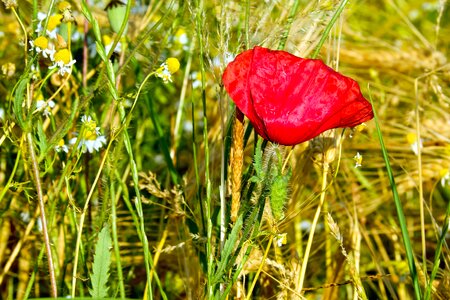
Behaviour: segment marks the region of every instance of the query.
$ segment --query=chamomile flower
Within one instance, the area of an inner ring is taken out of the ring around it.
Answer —
[[[442,177],[441,178],[440,182],[442,187],[446,187],[445,186],[450,184],[450,169],[442,169],[441,172],[440,171]]]
[[[57,153],[64,151],[62,152],[68,153],[69,149],[67,145],[65,144],[64,139],[61,139],[58,143],[54,148],[56,152],[59,152]]]
[[[287,243],[287,234],[285,233],[281,233],[283,234],[278,234],[274,237],[274,241],[275,241],[278,247],[281,247]]]
[[[357,153],[353,158],[353,159],[355,162],[355,168],[361,167],[362,165],[362,161],[363,157],[358,151]]]
[[[414,155],[418,155],[419,151],[419,149],[422,149],[423,147],[423,143],[422,138],[419,142],[417,136],[415,133],[409,133],[406,138],[411,148],[411,150],[416,154]]]
[[[58,3],[58,8],[61,13],[62,17],[62,22],[74,22],[75,20],[75,19],[72,13],[72,8],[70,3],[66,1],[62,1]]]
[[[37,26],[37,30],[36,28],[35,32],[40,33],[43,31],[43,21],[46,19],[47,15],[47,14],[42,12],[38,12],[37,15],[38,22]]]
[[[170,57],[163,63],[161,65],[156,71],[156,76],[157,76],[163,79],[164,83],[172,82],[172,77],[171,75],[175,73],[180,68],[180,64],[177,58],[171,57]]]
[[[56,39],[57,37],[57,32],[58,30],[57,26],[60,25],[63,17],[61,14],[56,14],[54,15],[49,17],[49,19],[47,25],[47,35],[51,38]]]
[[[42,100],[38,100],[36,104],[36,110],[38,111],[42,111],[44,116],[48,117],[51,115],[51,111],[55,106],[55,102],[51,100],[47,102],[47,101]]]
[[[61,14],[57,14],[50,16],[47,23],[46,34],[47,34],[49,38],[56,39],[58,30],[58,25],[60,25],[63,17]],[[38,33],[43,34],[43,24],[46,18],[47,18],[47,14],[46,13],[38,12],[38,13],[37,17],[39,22],[35,31]]]
[[[106,144],[106,139],[104,135],[101,135],[100,129],[97,125],[96,121],[89,116],[83,115],[81,119],[82,125],[80,136],[78,137],[80,140],[78,145],[78,149],[82,149],[83,153],[87,152],[92,153],[98,151]],[[73,138],[68,142],[73,145],[77,142],[77,138]]]
[[[54,64],[48,68],[51,69],[58,67],[59,69],[58,73],[63,76],[65,73],[69,73],[73,64],[77,61],[75,59],[71,60],[71,54],[69,50],[65,48],[60,50],[59,50],[55,53],[54,58]]]
[[[46,58],[50,58],[52,59],[56,51],[51,47],[47,38],[43,36],[40,36],[34,40],[30,40],[29,42],[31,47],[29,51],[35,50],[38,53],[42,53],[42,55]]]

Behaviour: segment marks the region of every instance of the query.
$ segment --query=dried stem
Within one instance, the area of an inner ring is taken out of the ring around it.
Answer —
[[[44,199],[40,179],[40,175],[39,168],[34,149],[33,144],[33,139],[31,133],[27,133],[27,138],[28,148],[30,155],[33,173],[33,175],[35,182],[39,205],[40,211],[40,216],[42,224],[42,230],[46,252],[48,260],[48,264],[51,287],[51,295],[53,298],[57,298],[57,290],[54,270],[54,266],[52,256],[50,241],[47,227],[47,223],[45,214],[45,210]]]
[[[325,198],[325,192],[327,184],[327,176],[329,168],[328,163],[323,162],[323,164],[322,187],[319,204],[316,211],[313,221],[311,225],[310,232],[301,267],[300,274],[297,286],[297,290],[300,294],[302,291],[307,267],[309,256],[311,249],[315,231],[321,213],[321,209],[323,205]]]

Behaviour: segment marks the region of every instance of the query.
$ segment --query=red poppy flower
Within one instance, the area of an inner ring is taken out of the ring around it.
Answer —
[[[276,143],[286,145],[295,145],[313,138],[325,131],[334,128],[353,127],[372,118],[373,114],[371,104],[364,98],[356,81],[333,70],[324,64],[321,60],[300,58],[284,51],[276,51],[260,47],[256,47],[238,55],[235,60],[228,65],[223,75],[223,82],[226,89],[238,108],[248,117],[258,134],[264,138]]]

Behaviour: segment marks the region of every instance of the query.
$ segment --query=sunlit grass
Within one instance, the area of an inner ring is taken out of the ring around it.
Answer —
[[[140,299],[232,299],[302,299],[410,299],[414,297],[448,299],[450,286],[448,242],[448,221],[450,197],[450,113],[448,52],[450,31],[448,1],[175,1],[134,1],[120,8],[112,27],[103,1],[72,1],[69,6],[58,1],[5,1],[1,4],[0,41],[0,299],[43,298],[53,296],[91,297],[94,280],[100,287],[106,282],[108,297]],[[235,133],[235,108],[220,83],[224,68],[237,54],[256,45],[285,50],[302,57],[320,57],[327,65],[358,81],[367,99],[371,94],[381,130],[381,136],[372,120],[354,129],[335,130],[295,147],[277,146],[259,139],[244,120],[244,128]],[[96,249],[108,244],[104,233],[111,234],[111,255],[99,255]],[[397,215],[399,207],[404,211],[404,223]],[[395,203],[391,187],[396,187],[398,198]],[[232,193],[240,205],[232,207]],[[46,35],[47,43],[37,37]]]

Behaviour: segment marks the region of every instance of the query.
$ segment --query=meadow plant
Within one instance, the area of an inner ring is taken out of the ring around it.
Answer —
[[[3,0],[0,10],[0,299],[58,298],[197,299],[449,299],[450,276],[448,242],[450,206],[450,112],[448,46],[450,12],[447,1],[359,1],[337,0],[315,1],[203,1],[93,0],[71,1]]]

